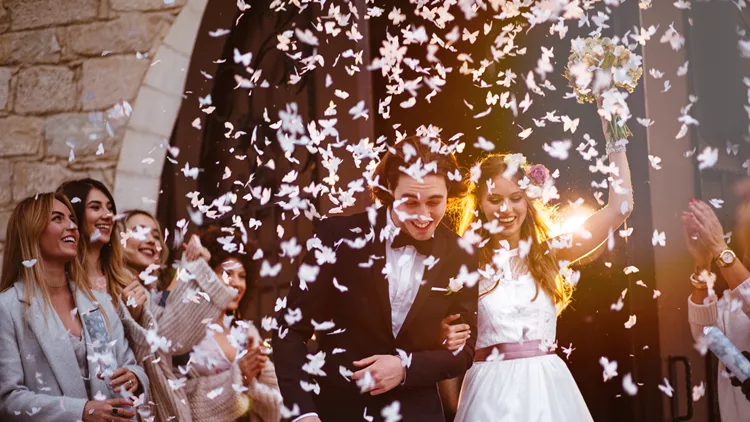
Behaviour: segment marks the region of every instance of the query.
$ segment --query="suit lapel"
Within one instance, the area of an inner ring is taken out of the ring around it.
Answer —
[[[386,242],[380,238],[380,233],[387,224],[387,207],[383,206],[378,210],[375,228],[375,236],[368,249],[370,256],[378,257],[381,259],[374,259],[371,267],[372,279],[373,283],[378,299],[380,311],[386,324],[387,330],[390,338],[393,338],[392,331],[391,306],[389,294],[389,283],[383,272],[386,260]]]
[[[80,398],[88,398],[84,382],[81,376],[78,363],[71,345],[68,332],[53,307],[45,304],[41,294],[34,294],[32,300],[28,322],[40,346],[64,396]],[[22,281],[15,284],[20,298],[25,298],[25,285]]]
[[[435,284],[440,274],[441,267],[443,266],[445,259],[449,258],[445,256],[446,246],[446,238],[440,232],[440,227],[435,233],[435,238],[432,255],[440,260],[429,270],[426,266],[423,277],[424,282],[419,289],[416,297],[410,309],[398,334],[399,338],[406,332],[410,323],[415,319],[418,314],[420,309],[426,302],[430,295],[431,289]]]

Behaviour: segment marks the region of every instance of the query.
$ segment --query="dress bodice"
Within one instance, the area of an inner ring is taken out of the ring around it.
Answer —
[[[495,256],[495,268],[488,267],[480,271],[482,275],[479,286],[477,348],[487,347],[500,343],[516,343],[531,340],[541,340],[548,345],[554,343],[556,336],[556,307],[551,298],[541,289],[537,292],[536,283],[529,270],[525,258],[519,257],[518,249],[510,250],[501,249]]]

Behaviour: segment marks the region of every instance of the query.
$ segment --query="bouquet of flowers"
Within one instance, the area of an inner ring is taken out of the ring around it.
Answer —
[[[643,73],[641,56],[634,53],[624,46],[618,44],[610,38],[596,36],[583,39],[579,37],[571,41],[571,52],[564,75],[573,89],[578,102],[582,104],[586,102],[592,103],[601,99],[599,113],[610,122],[610,134],[613,142],[626,138],[632,134],[625,123],[630,116],[629,110],[625,101],[629,93],[633,92]],[[617,88],[627,90],[623,92]]]

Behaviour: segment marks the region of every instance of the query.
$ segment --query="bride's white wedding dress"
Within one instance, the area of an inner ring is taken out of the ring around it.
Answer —
[[[466,375],[461,392],[456,422],[582,422],[593,421],[581,394],[565,362],[555,353],[540,356],[505,360],[489,358],[486,362],[475,362]],[[547,345],[554,343],[556,336],[556,308],[551,298],[540,289],[537,299],[532,301],[536,293],[535,283],[524,260],[519,258],[517,249],[510,251],[504,250],[501,268],[491,280],[483,276],[479,286],[479,295],[491,289],[499,277],[499,285],[491,292],[480,297],[478,304],[478,326],[477,349],[504,343],[518,343],[538,340]]]

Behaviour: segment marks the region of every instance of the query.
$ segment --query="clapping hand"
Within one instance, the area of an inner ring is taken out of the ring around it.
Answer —
[[[702,241],[697,225],[698,223],[696,217],[690,212],[682,212],[682,223],[684,239],[688,250],[693,259],[697,271],[698,270],[709,270],[711,265],[712,257],[711,253]]]
[[[710,254],[711,259],[717,258],[722,251],[728,248],[723,235],[723,229],[716,215],[709,205],[702,201],[694,199],[690,201],[689,210],[693,217],[692,221],[695,226],[696,231],[706,249]]]
[[[246,354],[240,359],[239,364],[240,369],[243,375],[245,382],[249,384],[251,380],[259,376],[268,361],[268,356],[262,353],[261,348],[257,345],[248,348],[248,353]]]

